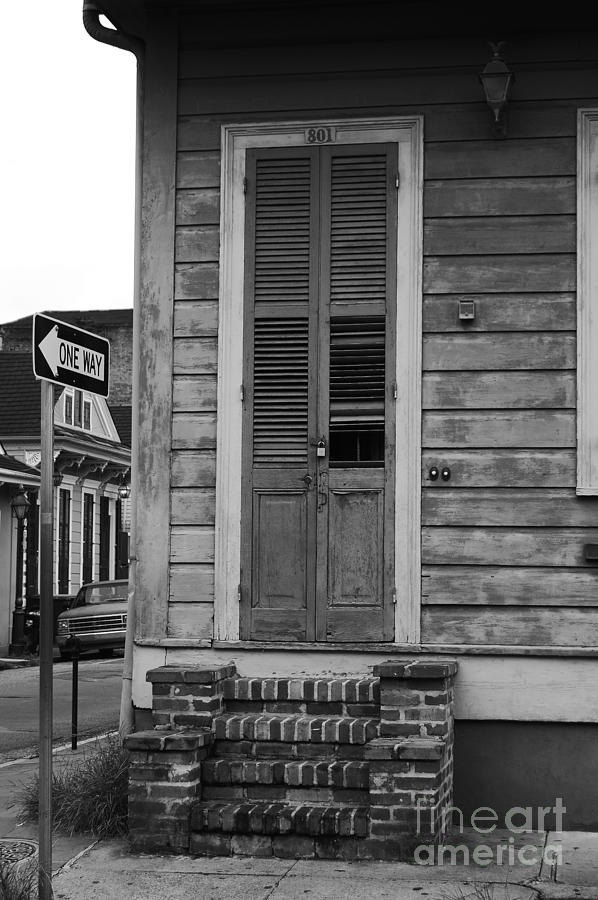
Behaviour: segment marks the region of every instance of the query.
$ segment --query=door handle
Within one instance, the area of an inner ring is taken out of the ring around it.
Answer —
[[[313,481],[312,476],[307,473],[298,480],[302,480],[305,484],[308,491],[311,487]]]
[[[327,480],[328,474],[327,470],[323,469],[318,472],[318,511],[321,511],[328,502],[328,495]]]

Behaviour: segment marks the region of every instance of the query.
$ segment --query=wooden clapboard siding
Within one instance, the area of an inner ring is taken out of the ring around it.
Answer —
[[[183,338],[174,339],[173,362],[173,372],[178,373],[217,373],[217,340],[213,338],[198,337],[189,339]]]
[[[175,300],[207,300],[218,299],[218,267],[216,263],[181,263],[175,265]]]
[[[208,573],[213,560],[211,495],[214,487],[218,270],[218,227],[220,219],[220,126],[223,121],[310,119],[321,123],[343,117],[424,114],[423,417],[422,640],[431,642],[572,645],[598,644],[597,569],[584,559],[584,543],[598,543],[598,513],[593,502],[575,498],[576,246],[576,108],[598,104],[594,69],[583,65],[597,56],[592,35],[521,37],[505,53],[517,76],[510,101],[507,139],[494,141],[477,76],[487,59],[483,44],[460,34],[453,39],[363,41],[359,44],[333,40],[306,48],[308,22],[295,23],[297,40],[290,46],[267,46],[268,36],[281,26],[275,15],[234,18],[240,44],[232,54],[211,45],[205,17],[182,16],[178,116],[173,405],[171,599],[169,634],[211,638],[211,606],[192,595],[201,579],[210,600]],[[458,317],[460,298],[475,301],[475,320],[463,323]],[[450,467],[451,481],[429,481],[431,466]],[[259,34],[260,50],[242,44]]]
[[[574,488],[576,481],[576,450],[543,450],[537,449],[515,450],[496,450],[485,447],[477,449],[459,450],[451,449],[450,458],[451,486],[474,487],[527,487],[531,485],[546,487],[563,487]],[[445,465],[445,457],[436,450],[425,450],[422,455],[422,478],[424,485],[443,491],[447,485],[441,480],[431,481],[429,477],[430,467]]]
[[[576,361],[575,352],[576,342],[574,333],[537,332],[533,333],[504,332],[499,334],[467,333],[431,334],[424,336],[423,349],[423,370],[475,370],[573,369]],[[551,373],[546,376],[547,380],[551,377]]]
[[[211,639],[213,635],[213,603],[207,602],[180,602],[174,599],[176,595],[171,590],[170,601],[168,609],[168,615],[167,636],[173,638],[192,639]]]
[[[575,374],[571,372],[540,371],[536,372],[473,372],[467,371],[451,372],[425,373],[423,381],[423,409],[446,409],[475,408],[481,409],[504,408],[575,408]]]
[[[422,521],[423,525],[488,526],[532,526],[545,527],[548,522],[556,526],[591,527],[598,524],[598,499],[589,497],[579,501],[573,489],[561,489],[529,488],[525,490],[505,488],[482,489],[456,488],[447,487],[443,490],[424,488],[422,500]]]
[[[216,375],[194,376],[175,376],[173,383],[173,410],[189,412],[200,411],[216,411]]]
[[[177,153],[177,188],[185,189],[194,188],[218,188],[220,183],[220,152],[216,151],[182,152]]]
[[[173,526],[171,534],[171,563],[192,564],[196,563],[209,564],[214,563],[214,529],[204,526]]]
[[[598,543],[598,528],[579,529],[571,528],[531,528],[423,527],[422,532],[422,560],[424,565],[519,566],[585,567],[596,569],[593,565],[585,561],[584,544],[589,543]]]
[[[214,489],[200,488],[172,488],[171,493],[171,525],[205,525],[214,523],[215,493]]]
[[[197,563],[192,565],[178,564],[171,564],[170,571],[171,599],[178,603],[202,603],[212,605],[213,597],[213,566]]]
[[[430,180],[426,182],[424,196],[424,213],[426,217],[484,216],[557,215],[574,214],[576,207],[575,177],[533,176],[525,177],[520,176],[509,178],[491,178]]]
[[[585,647],[598,645],[598,609],[561,607],[481,606],[466,607],[453,605],[442,607],[422,607],[422,641],[464,644],[475,644],[569,646]]]
[[[494,255],[479,256],[467,255],[456,257],[427,257],[424,261],[424,293],[489,293],[518,292],[571,291],[575,289],[575,255],[560,254],[555,257],[548,255]]]
[[[216,336],[218,332],[218,302],[214,300],[192,300],[184,301],[176,301],[174,307],[174,337],[195,337]]]
[[[426,148],[424,175],[426,179],[514,177],[561,176],[574,175],[576,170],[576,145],[573,137],[563,138],[534,138],[517,140],[509,139],[501,141],[467,141],[455,142],[448,146],[443,142],[429,142]]]
[[[216,225],[192,225],[177,227],[175,234],[175,262],[217,262],[219,255],[219,231]],[[549,247],[546,249],[559,249]]]
[[[216,414],[200,413],[174,413],[172,423],[172,450],[183,449],[195,449],[199,450],[214,449],[216,445]]]
[[[214,487],[215,483],[216,456],[214,451],[203,451],[177,450],[172,452],[171,473],[171,487]]]
[[[598,607],[598,571],[594,568],[579,569],[571,568],[554,568],[538,566],[503,567],[499,566],[424,566],[422,572],[422,602],[427,605],[483,605],[562,606],[564,594],[572,606]]]
[[[522,216],[482,217],[472,216],[460,219],[453,217],[427,218],[424,229],[424,254],[433,256],[482,254],[547,253],[571,253],[575,252],[576,221],[574,216]],[[208,242],[204,234],[208,230],[186,228],[184,237],[187,242],[200,241]],[[183,234],[179,240],[183,244]],[[185,250],[186,244],[179,251]],[[179,261],[186,261],[180,256]]]
[[[575,447],[575,413],[571,411],[537,410],[517,410],[424,412],[422,426],[422,443],[425,448],[462,448],[467,447],[510,448],[556,448]]]
[[[537,294],[461,294],[441,295],[429,294],[424,298],[423,315],[423,332],[466,332],[553,331],[574,331],[576,327],[576,306],[574,294],[565,292]],[[473,301],[475,308],[475,319],[464,324],[458,317],[460,298]]]
[[[187,226],[207,224],[218,224],[220,213],[220,191],[215,188],[206,188],[202,189],[196,189],[178,190],[177,195],[176,211],[177,217],[177,223],[181,226]]]

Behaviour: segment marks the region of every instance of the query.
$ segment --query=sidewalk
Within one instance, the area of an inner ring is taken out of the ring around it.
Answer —
[[[238,858],[198,858],[129,854],[125,840],[100,842],[71,865],[65,866],[54,881],[55,896],[61,900],[108,900],[126,895],[128,900],[198,900],[239,900],[289,900],[299,898],[318,900],[410,900],[423,896],[430,900],[462,900],[466,897],[483,900],[598,900],[598,834],[568,833],[550,835],[550,842],[563,848],[563,867],[527,866],[516,862],[512,867],[491,865],[485,867],[460,865],[428,866],[381,862],[346,863],[333,861]],[[486,836],[467,834],[454,837],[450,842],[473,848],[482,842],[494,849],[501,841],[507,843],[511,833],[503,833]],[[547,836],[543,834],[517,836],[515,847],[536,845],[541,855]]]
[[[572,832],[515,834],[503,831],[483,836],[470,831],[446,838],[447,851],[441,861],[428,850],[419,857],[430,865],[363,861],[351,863],[323,860],[288,860],[272,858],[198,858],[130,853],[125,839],[96,842],[90,835],[56,835],[53,844],[54,895],[59,900],[112,900],[125,896],[129,900],[272,900],[416,900],[419,896],[428,900],[564,900],[598,900],[598,833]],[[16,784],[31,777],[38,767],[38,758],[17,760],[0,765],[0,852],[25,855],[36,848],[38,833],[36,823],[21,824],[17,810],[8,808]],[[87,752],[94,742],[82,742],[74,753],[69,746],[56,752],[57,759],[68,760]],[[475,865],[473,853],[484,844],[486,865]]]

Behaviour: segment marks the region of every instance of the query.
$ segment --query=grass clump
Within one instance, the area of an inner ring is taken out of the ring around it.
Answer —
[[[20,864],[0,865],[0,900],[38,900],[38,875],[35,856]]]
[[[54,828],[70,835],[75,833],[86,832],[98,838],[113,837],[127,833],[127,805],[129,754],[124,748],[118,734],[103,740],[81,758],[64,763],[55,761],[52,782],[52,822]],[[16,794],[16,802],[28,820],[37,820],[39,811],[39,778],[37,774],[29,783],[21,785]]]

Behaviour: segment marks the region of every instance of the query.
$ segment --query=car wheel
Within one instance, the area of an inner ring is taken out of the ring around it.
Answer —
[[[63,661],[68,661],[72,660],[72,653],[68,651],[62,651],[61,649],[60,654],[60,659]]]

